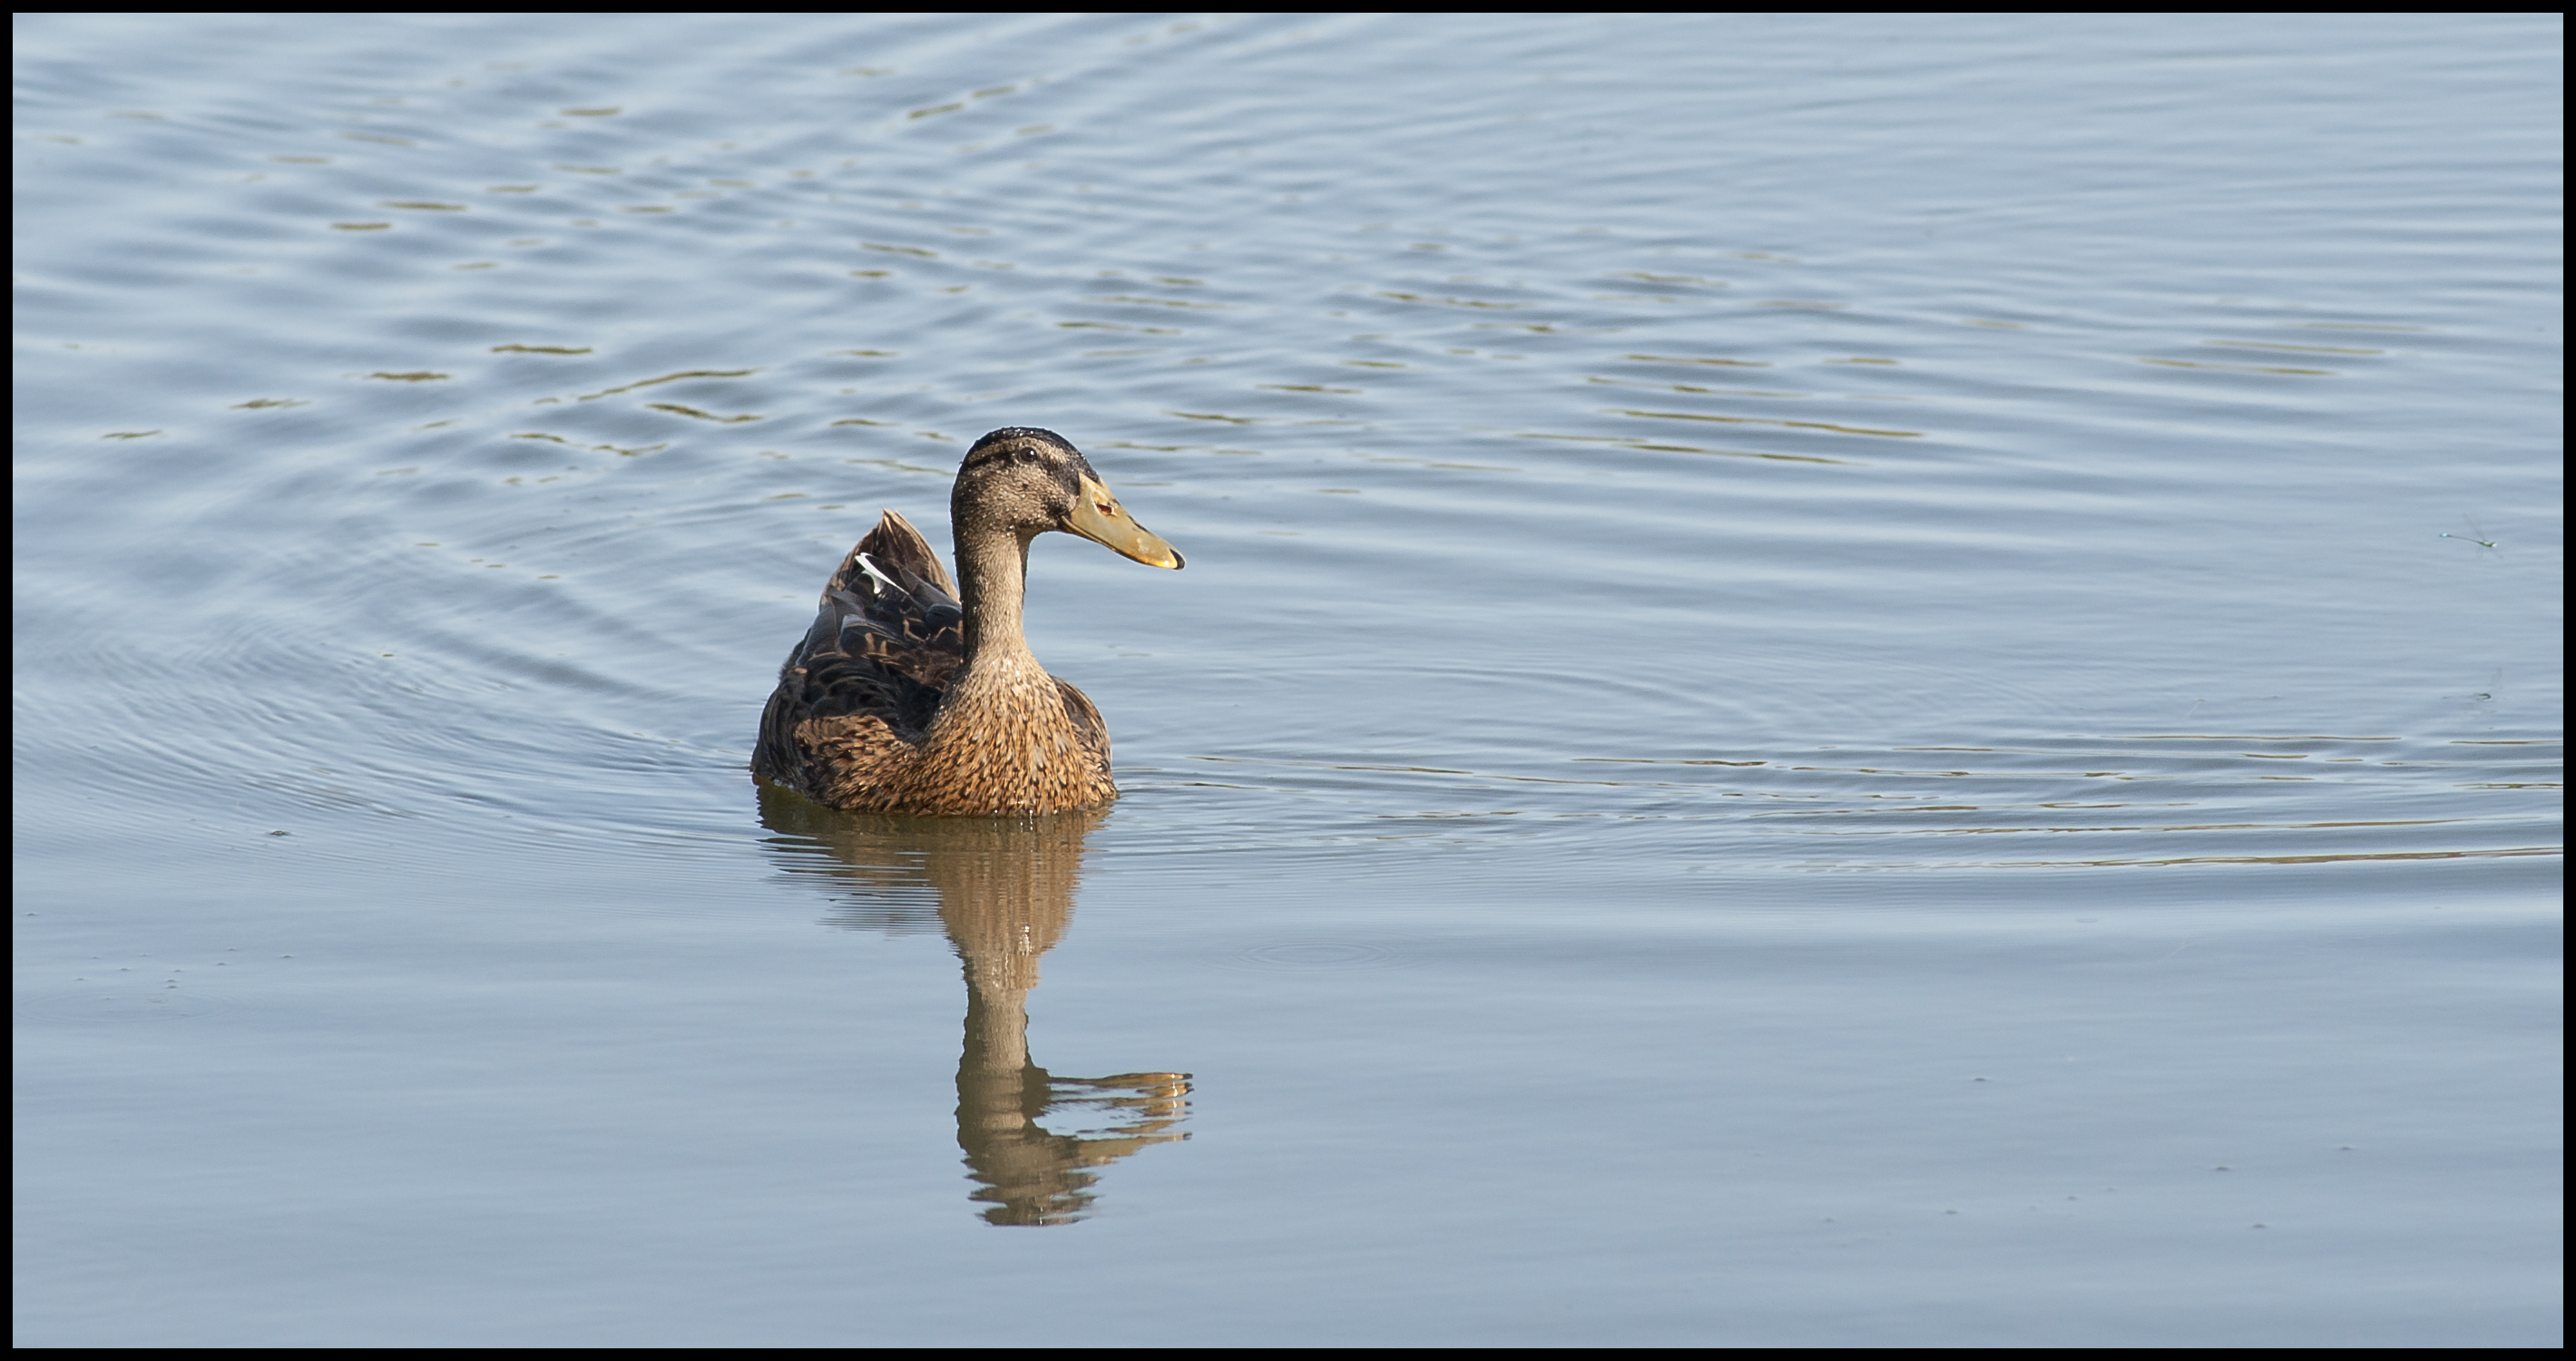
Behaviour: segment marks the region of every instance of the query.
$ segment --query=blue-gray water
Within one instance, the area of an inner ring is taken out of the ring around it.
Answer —
[[[15,27],[15,1336],[20,1344],[493,1343],[2556,1343],[2560,1334],[2561,24],[2557,18],[1598,19],[74,18]],[[1126,795],[1105,817],[1030,827],[859,822],[757,795],[743,769],[760,703],[839,554],[888,505],[945,543],[947,482],[967,441],[1014,423],[1066,433],[1190,569],[1157,574],[1065,537],[1033,554],[1033,645],[1107,713]],[[960,1093],[1024,1004],[1033,1127]]]

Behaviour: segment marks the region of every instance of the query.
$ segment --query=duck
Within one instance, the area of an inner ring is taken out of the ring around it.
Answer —
[[[1183,555],[1134,520],[1078,448],[1053,430],[1010,426],[984,435],[965,454],[950,493],[957,585],[923,535],[892,507],[850,551],[823,589],[814,621],[789,654],[764,710],[750,768],[756,781],[784,787],[827,807],[851,811],[942,816],[1060,813],[1114,801],[1109,731],[1098,709],[1078,688],[1046,672],[1028,648],[1022,624],[1028,546],[1038,535],[1056,531],[1086,538],[1141,564],[1177,571]]]

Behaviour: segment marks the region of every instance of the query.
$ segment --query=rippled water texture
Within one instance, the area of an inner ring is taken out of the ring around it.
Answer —
[[[16,1335],[21,1344],[1052,1343],[2540,1344],[2558,1340],[2562,587],[2561,23],[2556,17],[2359,19],[72,18],[17,23],[15,516]],[[1063,431],[1190,567],[1161,574],[1062,536],[1032,554],[1032,645],[1108,715],[1125,797],[1103,815],[971,824],[852,818],[755,790],[743,771],[761,702],[838,556],[888,506],[946,545],[948,480],[978,433],[1020,423]]]

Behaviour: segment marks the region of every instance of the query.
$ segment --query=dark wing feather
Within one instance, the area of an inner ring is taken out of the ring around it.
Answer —
[[[957,604],[957,591],[929,543],[909,521],[892,509],[883,510],[879,524],[862,539],[835,575],[832,585],[846,589],[856,589],[847,578],[864,576],[856,562],[856,553],[867,552],[880,570],[901,581],[903,571],[935,586],[950,605]]]
[[[802,763],[794,735],[797,724],[812,718],[875,716],[905,740],[917,741],[927,729],[964,655],[963,616],[946,572],[923,537],[900,514],[887,509],[878,524],[853,548],[822,592],[815,621],[781,668],[778,686],[764,713],[753,769],[760,777],[790,781]]]
[[[1111,769],[1110,739],[1105,722],[1097,709],[1079,689],[1060,678],[1055,678],[1065,712],[1082,744],[1096,759],[1099,770],[1106,772]]]

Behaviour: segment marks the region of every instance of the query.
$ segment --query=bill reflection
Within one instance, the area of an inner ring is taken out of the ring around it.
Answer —
[[[1085,1218],[1097,1197],[1101,1168],[1153,1144],[1182,1140],[1190,1088],[1187,1073],[1139,1072],[1087,1079],[1051,1074],[1029,1057],[1026,1004],[1039,979],[1039,959],[1068,929],[1086,836],[1102,815],[1095,810],[1025,818],[909,818],[832,812],[793,794],[762,788],[762,822],[778,835],[770,844],[791,871],[827,877],[840,891],[839,925],[898,933],[943,928],[963,962],[967,999],[958,1081],[957,1136],[986,1221],[999,1225],[1056,1225]]]

